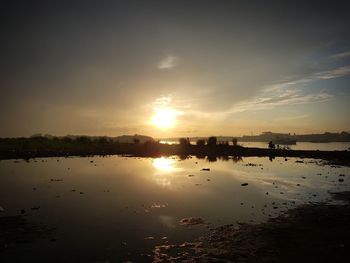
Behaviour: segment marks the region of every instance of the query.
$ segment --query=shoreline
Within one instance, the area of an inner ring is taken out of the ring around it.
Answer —
[[[174,145],[155,143],[136,144],[130,143],[123,143],[100,145],[95,144],[77,145],[71,145],[64,147],[58,147],[50,145],[45,145],[36,148],[26,147],[10,147],[7,149],[0,149],[0,160],[17,159],[27,159],[49,157],[90,156],[101,155],[99,156],[114,155],[128,155],[138,157],[155,157],[177,155],[181,157],[192,156],[203,158],[207,157],[213,160],[218,157],[226,157],[230,156],[237,157],[267,157],[271,158],[278,157],[291,157],[304,158],[321,159],[337,165],[350,165],[350,151],[330,151],[308,150],[294,150],[272,149],[256,148],[239,146],[221,145],[210,146],[186,145]]]

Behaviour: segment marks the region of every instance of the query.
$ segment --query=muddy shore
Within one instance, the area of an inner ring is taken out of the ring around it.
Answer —
[[[154,262],[277,262],[349,262],[350,258],[349,248],[350,244],[350,191],[333,194],[333,198],[345,202],[341,204],[309,204],[290,210],[285,214],[261,224],[253,224],[227,225],[213,229],[208,234],[193,241],[177,245],[170,244],[158,246],[154,249]]]

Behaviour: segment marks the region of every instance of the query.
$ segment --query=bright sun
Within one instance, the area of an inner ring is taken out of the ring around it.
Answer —
[[[176,122],[176,116],[178,115],[176,111],[170,108],[156,108],[153,116],[151,122],[157,127],[161,129],[168,129],[174,127]]]

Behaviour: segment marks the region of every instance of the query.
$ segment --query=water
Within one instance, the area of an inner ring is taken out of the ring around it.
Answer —
[[[298,142],[294,145],[288,145],[289,148],[293,150],[311,150],[330,151],[337,151],[350,150],[350,142],[336,142],[322,143],[302,142]],[[245,147],[267,148],[268,148],[268,143],[266,142],[240,142],[239,140],[238,144]],[[160,143],[174,144],[178,144],[178,141],[160,141]],[[190,143],[195,144],[196,142],[197,141],[193,141]]]
[[[151,261],[150,255],[154,246],[159,244],[184,242],[204,234],[209,227],[240,222],[258,223],[279,215],[291,208],[304,203],[330,200],[329,191],[338,191],[349,190],[349,167],[335,167],[319,165],[315,160],[291,158],[286,161],[282,158],[277,158],[271,161],[267,158],[250,157],[241,160],[231,159],[209,162],[205,159],[190,158],[183,161],[176,157],[164,158],[138,158],[111,156],[112,157],[66,158],[45,158],[33,160],[29,162],[12,160],[0,161],[0,204],[5,210],[0,216],[18,215],[23,208],[27,211],[25,218],[30,222],[43,224],[54,228],[51,235],[56,241],[50,243],[50,237],[19,245],[0,253],[0,262],[21,262],[25,261],[48,262],[120,262],[124,260],[141,261]],[[203,218],[209,225],[188,227],[180,225],[179,220],[192,216]],[[35,206],[40,206],[39,210],[30,210]],[[210,171],[201,171],[202,168],[210,168]],[[339,178],[343,178],[344,182],[339,182]],[[345,173],[345,177],[338,176]]]
[[[341,151],[350,149],[350,142],[337,142],[321,143],[301,142],[297,142],[296,145],[288,145],[289,148],[293,150],[314,150],[327,151],[331,151],[340,150]],[[239,146],[240,145],[247,147],[267,148],[267,143],[265,142],[239,142]]]

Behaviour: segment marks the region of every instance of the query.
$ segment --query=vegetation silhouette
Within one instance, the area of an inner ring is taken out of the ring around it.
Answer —
[[[300,150],[289,150],[282,148],[274,148],[268,149],[244,147],[234,143],[231,146],[228,141],[218,143],[217,137],[210,136],[205,144],[203,140],[198,140],[196,144],[191,144],[190,138],[181,138],[178,144],[163,144],[148,137],[138,137],[136,138],[128,137],[128,142],[122,142],[115,138],[105,137],[73,136],[56,137],[54,136],[34,136],[27,138],[0,138],[0,159],[13,159],[20,158],[27,159],[39,157],[74,156],[107,155],[112,155],[116,154],[123,155],[153,157],[176,155],[187,156],[196,156],[199,158],[207,158],[212,161],[219,157],[236,156],[240,157],[251,156],[264,156],[272,158],[277,157],[295,157],[324,159],[341,164],[350,164],[350,151],[322,151]]]

